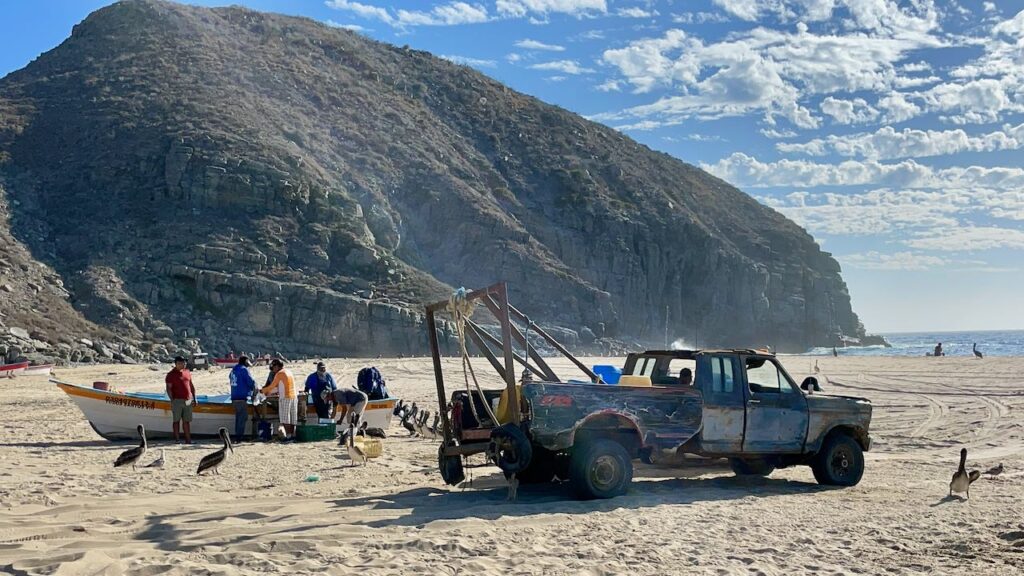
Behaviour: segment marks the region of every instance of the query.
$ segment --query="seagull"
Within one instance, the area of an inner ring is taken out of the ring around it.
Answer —
[[[350,426],[348,436],[347,451],[353,466],[358,462],[365,466],[367,459],[366,454],[361,447],[355,446],[354,441],[353,425],[351,423]]]
[[[960,461],[958,469],[952,477],[950,484],[949,497],[954,492],[965,492],[967,495],[967,499],[969,499],[969,486],[980,477],[981,473],[975,469],[968,473],[965,467],[967,456],[967,449],[962,447],[960,455]]]
[[[972,349],[975,356],[976,357],[980,359],[983,358],[983,354],[979,351],[978,352],[976,343],[974,343]]]
[[[1000,474],[1004,471],[1004,467],[1001,462],[999,465],[991,468],[984,473],[988,475],[995,476]]]
[[[148,468],[163,468],[165,464],[165,460],[164,449],[160,448],[160,454],[159,458],[154,461],[146,466]]]
[[[140,445],[136,447],[127,450],[121,453],[114,463],[114,467],[129,465],[135,470],[139,461],[143,456],[147,450],[147,444],[144,426],[140,423],[137,427],[137,431],[141,439]]]
[[[222,427],[217,431],[224,444],[221,449],[202,458],[197,471],[197,475],[202,475],[205,471],[210,470],[219,475],[219,469],[225,463],[228,458],[229,454],[233,454],[233,449],[226,428]]]

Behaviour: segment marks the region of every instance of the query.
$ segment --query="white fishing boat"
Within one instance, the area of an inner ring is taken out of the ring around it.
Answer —
[[[172,438],[171,403],[164,393],[124,392],[81,386],[51,379],[60,389],[64,391],[81,411],[97,434],[108,440],[137,439],[136,427],[140,424],[144,425],[149,438]],[[214,396],[198,395],[191,425],[191,435],[199,437],[217,437],[220,427],[234,431],[234,410],[228,394]],[[388,430],[398,398],[368,401],[363,418],[368,422],[368,426]],[[317,417],[313,404],[307,404],[306,421],[312,423],[317,422]],[[249,417],[245,434],[252,435],[253,405],[248,405]],[[267,420],[277,421],[276,409],[272,406],[268,406]]]
[[[31,376],[50,375],[54,367],[54,364],[44,364],[42,365],[30,365],[23,370],[19,375],[22,376]]]

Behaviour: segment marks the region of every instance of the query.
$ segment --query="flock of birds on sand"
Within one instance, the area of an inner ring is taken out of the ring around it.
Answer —
[[[399,417],[402,425],[409,433],[410,437],[438,439],[441,434],[439,427],[440,413],[433,413],[433,423],[428,425],[432,412],[419,409],[415,402],[408,406],[400,399],[392,413]],[[367,463],[368,457],[364,448],[355,443],[356,436],[386,439],[387,435],[383,428],[370,428],[365,420],[356,431],[356,416],[350,420],[348,427],[342,431],[339,437],[339,444],[344,446],[353,465]],[[136,427],[140,438],[140,444],[121,453],[114,463],[114,467],[130,466],[134,470],[141,466],[147,468],[162,468],[167,464],[164,449],[160,449],[159,457],[151,463],[144,465],[139,464],[149,450],[144,426],[140,424]],[[223,443],[222,448],[203,457],[197,469],[197,475],[208,473],[219,474],[221,467],[234,452],[230,437],[226,428],[221,427],[217,433]]]

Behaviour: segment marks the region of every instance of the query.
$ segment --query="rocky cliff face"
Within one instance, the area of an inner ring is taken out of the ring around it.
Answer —
[[[864,337],[836,263],[802,229],[728,184],[671,157],[651,151],[621,134],[521,94],[471,70],[417,51],[389,46],[311,21],[232,8],[214,10],[145,0],[104,7],[76,27],[68,41],[0,81],[0,179],[14,207],[10,221],[16,238],[62,278],[82,322],[130,339],[151,340],[168,331],[199,338],[212,350],[257,348],[340,354],[421,352],[426,344],[419,304],[448,295],[452,286],[480,286],[506,279],[518,306],[537,319],[573,330],[566,337],[663,340],[667,320],[670,336],[705,345],[775,345],[784,351],[837,343],[840,336]]]

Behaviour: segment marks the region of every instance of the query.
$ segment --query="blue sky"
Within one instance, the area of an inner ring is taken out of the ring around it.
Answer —
[[[618,129],[649,146],[705,168],[797,221],[840,261],[858,313],[870,332],[1024,328],[1024,0],[984,1],[903,0],[493,0],[385,2],[378,0],[235,0],[231,2],[191,2],[204,5],[241,4],[257,9],[306,16],[387,42],[422,49],[475,68],[515,88]],[[87,0],[8,0],[0,5],[0,76],[17,69],[64,39],[76,22],[107,2]]]

